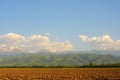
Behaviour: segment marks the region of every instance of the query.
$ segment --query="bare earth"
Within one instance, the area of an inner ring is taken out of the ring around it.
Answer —
[[[120,80],[120,68],[0,68],[0,80]]]

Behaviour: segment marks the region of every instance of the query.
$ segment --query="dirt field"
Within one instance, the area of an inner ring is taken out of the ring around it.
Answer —
[[[98,68],[100,69],[96,68],[0,68],[0,80],[120,80],[120,68]]]

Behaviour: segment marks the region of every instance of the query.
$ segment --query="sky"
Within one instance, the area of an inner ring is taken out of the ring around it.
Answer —
[[[57,51],[61,51],[78,50],[76,51],[85,50],[99,49],[106,50],[112,49],[115,50],[119,50],[120,44],[120,0],[0,0],[0,50],[4,51],[7,49],[11,50],[20,49],[24,49],[28,50],[37,51],[40,49],[47,49],[54,52]],[[28,46],[32,45],[32,47]],[[38,49],[36,50],[36,46]]]

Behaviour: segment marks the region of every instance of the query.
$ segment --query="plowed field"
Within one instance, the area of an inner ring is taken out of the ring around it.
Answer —
[[[120,80],[120,68],[0,68],[0,80]]]

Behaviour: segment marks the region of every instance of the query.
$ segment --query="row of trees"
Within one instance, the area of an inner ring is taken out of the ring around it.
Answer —
[[[99,65],[92,63],[87,64],[89,65],[84,65],[79,67],[88,68],[120,68],[120,63],[112,64],[103,64]]]
[[[90,64],[79,66],[80,65],[68,66],[58,66],[60,65],[56,66],[0,66],[0,68],[120,68],[120,63],[112,64],[103,64],[99,65],[92,63],[88,63]]]

